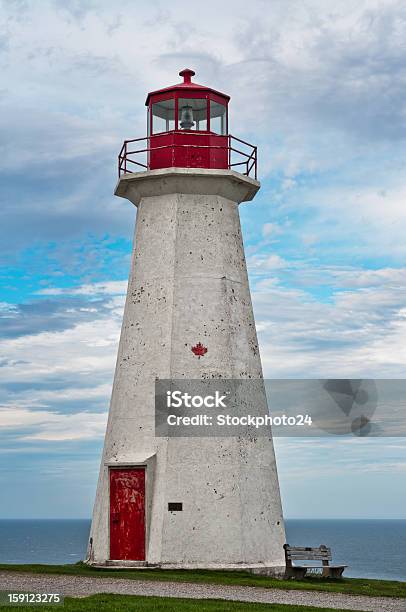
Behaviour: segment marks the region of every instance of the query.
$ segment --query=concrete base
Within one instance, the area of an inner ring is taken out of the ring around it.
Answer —
[[[285,566],[268,566],[264,564],[216,564],[205,565],[204,567],[199,564],[150,564],[145,562],[127,561],[107,561],[104,563],[93,563],[85,560],[86,564],[93,568],[110,570],[113,569],[120,570],[127,569],[150,570],[158,569],[163,570],[187,570],[191,571],[198,570],[221,571],[243,571],[258,575],[268,576],[278,578],[283,578],[286,570]]]
[[[216,564],[214,563],[203,566],[199,564],[162,564],[159,569],[174,570],[191,570],[189,571],[198,570],[221,571],[242,571],[260,575],[279,577],[283,577],[285,573],[285,566],[268,566],[264,564],[246,564],[242,563],[238,564]]]
[[[85,560],[84,563],[89,566],[94,568],[103,569],[152,569],[158,566],[147,564],[146,562],[140,561],[113,560],[108,560],[103,563],[97,562],[90,562],[89,560]]]

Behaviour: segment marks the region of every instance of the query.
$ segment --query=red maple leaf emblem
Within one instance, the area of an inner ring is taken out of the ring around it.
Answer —
[[[199,343],[192,347],[191,349],[192,351],[199,359],[207,353],[208,349],[200,342]]]

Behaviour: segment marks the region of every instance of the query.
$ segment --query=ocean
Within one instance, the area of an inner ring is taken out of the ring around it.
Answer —
[[[332,548],[333,562],[348,564],[344,576],[406,581],[406,520],[313,520],[291,519],[286,521],[287,540],[290,545],[305,546],[317,546],[324,544]],[[90,520],[47,520],[0,520],[0,563],[18,564],[31,563],[61,564],[74,563],[84,558],[90,526]]]

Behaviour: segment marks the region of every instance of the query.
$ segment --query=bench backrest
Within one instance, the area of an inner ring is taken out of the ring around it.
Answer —
[[[307,547],[293,547],[286,544],[284,546],[286,562],[290,564],[293,561],[316,560],[320,560],[326,562],[331,561],[332,557],[331,553],[331,549],[322,544],[319,548]]]

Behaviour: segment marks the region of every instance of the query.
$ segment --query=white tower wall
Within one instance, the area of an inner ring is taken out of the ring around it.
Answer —
[[[88,562],[102,564],[109,560],[109,466],[146,466],[146,563],[165,567],[238,568],[267,569],[278,574],[284,565],[284,527],[272,439],[263,436],[253,440],[245,438],[155,438],[154,379],[263,378],[247,275],[238,209],[238,203],[252,199],[259,188],[258,182],[230,170],[215,170],[170,168],[125,175],[120,179],[115,193],[129,200],[138,207],[133,254],[106,435],[92,524]],[[200,341],[209,349],[201,359],[197,358],[190,349]],[[168,502],[183,502],[183,512],[168,512]],[[257,402],[264,402],[261,393]]]

